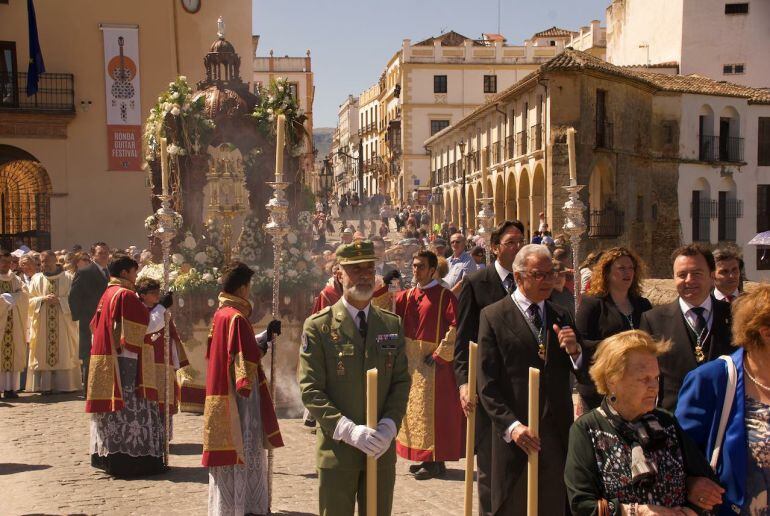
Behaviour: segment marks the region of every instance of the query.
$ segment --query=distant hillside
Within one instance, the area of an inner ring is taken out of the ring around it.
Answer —
[[[321,160],[329,153],[331,149],[333,133],[336,128],[325,128],[314,128],[313,135],[314,145],[317,150],[316,160]]]

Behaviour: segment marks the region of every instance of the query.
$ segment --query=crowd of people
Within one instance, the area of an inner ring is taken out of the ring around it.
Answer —
[[[513,515],[526,513],[528,455],[539,453],[539,514],[766,514],[770,471],[770,285],[743,292],[741,256],[730,249],[709,250],[697,244],[684,245],[672,254],[672,276],[678,298],[655,307],[644,296],[645,265],[630,248],[617,247],[590,254],[576,272],[571,269],[571,250],[564,240],[541,226],[531,242],[519,220],[502,221],[491,234],[488,243],[449,224],[432,225],[421,209],[405,207],[405,225],[393,236],[346,227],[340,232],[340,244],[321,243],[315,260],[330,275],[304,324],[300,346],[299,379],[306,424],[316,426],[319,514],[351,514],[366,507],[366,457],[377,457],[377,509],[383,515],[392,511],[396,460],[407,460],[415,482],[447,476],[447,464],[464,458],[466,418],[474,412],[479,514]],[[2,387],[4,398],[13,399],[19,389],[44,393],[76,391],[85,383],[86,411],[91,414],[91,465],[119,477],[141,476],[163,471],[164,435],[174,427],[163,418],[166,402],[174,414],[179,400],[166,398],[166,383],[187,363],[183,346],[170,320],[171,355],[165,360],[166,310],[174,303],[170,294],[162,295],[159,282],[137,275],[150,258],[136,249],[113,250],[100,241],[88,251],[34,253],[24,248],[0,254],[0,329],[2,333]],[[250,286],[254,270],[235,261],[224,268],[219,305],[211,323],[203,428],[203,465],[209,468],[209,514],[266,514],[268,510],[267,449],[284,445],[261,361],[281,330],[281,321],[274,320],[257,336],[251,326]],[[541,369],[539,434],[532,431],[528,412],[529,368]],[[366,378],[370,369],[377,369],[377,427],[366,426]],[[469,396],[469,343],[479,343],[477,397]],[[575,312],[575,289],[582,295]]]
[[[654,307],[644,296],[645,263],[629,248],[617,247],[591,253],[575,273],[571,268],[571,251],[563,236],[553,237],[545,225],[527,240],[523,223],[506,220],[493,231],[488,247],[472,234],[468,238],[452,225],[409,224],[390,240],[396,248],[409,241],[415,244],[408,273],[387,262],[388,251],[381,236],[345,226],[337,253],[326,255],[334,270],[305,325],[299,372],[307,425],[318,424],[319,507],[321,514],[352,514],[356,503],[364,508],[365,456],[382,457],[378,462],[378,511],[391,512],[395,456],[413,462],[409,469],[416,480],[445,477],[446,463],[463,457],[465,417],[475,410],[479,514],[525,514],[528,454],[539,453],[540,514],[766,514],[770,470],[770,310],[770,285],[742,292],[742,257],[732,249],[709,250],[697,244],[684,245],[672,254],[672,278],[678,295],[674,301]],[[365,369],[376,365],[368,357],[378,356],[377,369],[387,373],[378,386],[389,394],[380,398],[379,425],[373,430],[364,425]],[[536,437],[528,427],[528,368],[542,370],[540,433]],[[480,362],[477,400],[468,395],[468,343],[479,343]],[[398,332],[382,326],[394,313],[402,320]],[[581,289],[580,305],[575,313],[575,289]]]

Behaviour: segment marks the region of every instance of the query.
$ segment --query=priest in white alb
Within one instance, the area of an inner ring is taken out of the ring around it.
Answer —
[[[12,262],[11,254],[6,251],[0,251],[0,388],[5,399],[19,398],[16,392],[20,387],[20,374],[24,369],[26,362],[27,295],[20,280],[10,269]]]
[[[30,313],[30,345],[27,381],[27,390],[46,393],[57,392],[71,392],[79,390],[82,384],[80,363],[78,352],[78,329],[71,316],[68,298],[72,280],[71,276],[62,269],[52,251],[41,252],[42,272],[35,274],[28,285]]]

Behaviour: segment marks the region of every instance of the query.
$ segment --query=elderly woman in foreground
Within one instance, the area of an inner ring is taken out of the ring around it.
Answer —
[[[700,513],[690,499],[690,490],[719,490],[718,486],[708,478],[711,474],[708,463],[692,441],[681,429],[672,415],[655,407],[659,382],[658,356],[668,350],[668,343],[654,341],[646,332],[631,330],[619,333],[603,341],[597,349],[590,372],[599,393],[606,395],[600,406],[579,418],[571,428],[565,478],[570,505],[574,515],[692,515]]]
[[[676,414],[683,428],[712,462],[720,481],[725,487],[724,502],[716,513],[721,514],[768,514],[768,484],[770,480],[770,286],[764,285],[753,292],[739,297],[732,303],[734,344],[740,348],[729,357],[731,364],[723,360],[715,360],[688,373],[680,392]],[[720,438],[719,426],[725,409],[728,415]],[[733,386],[734,395],[725,404],[730,382]],[[731,383],[729,378],[731,371],[734,379]]]

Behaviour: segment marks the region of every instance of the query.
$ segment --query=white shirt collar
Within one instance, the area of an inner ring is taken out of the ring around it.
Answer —
[[[505,268],[500,264],[498,260],[495,260],[494,263],[495,268],[500,278],[501,282],[503,282],[504,283],[506,279],[509,274],[513,274],[511,273],[513,272]]]
[[[521,290],[522,289],[517,288],[512,295],[513,300],[517,303],[521,310],[527,313],[529,309],[533,302],[528,299]],[[542,301],[537,304],[540,309],[541,319],[545,314],[545,301]]]
[[[348,303],[343,294],[342,299],[343,305],[344,305],[351,317],[358,327],[359,322],[357,318],[359,309],[355,307]],[[371,306],[371,301],[363,310],[365,315],[367,322],[369,318],[369,310]]]
[[[429,289],[437,285],[438,285],[438,280],[434,279],[424,286],[416,285],[416,289],[417,288],[424,291],[425,290]]]
[[[721,292],[718,288],[714,288],[713,293],[714,297],[718,300],[726,300],[726,295]],[[734,300],[739,295],[739,291],[737,288],[731,295]]]
[[[705,309],[704,317],[707,319],[712,309],[712,302],[710,294],[699,306]],[[696,305],[693,305],[687,302],[680,297],[678,297],[679,301],[680,308],[683,314],[686,316],[691,309],[696,307]]]

